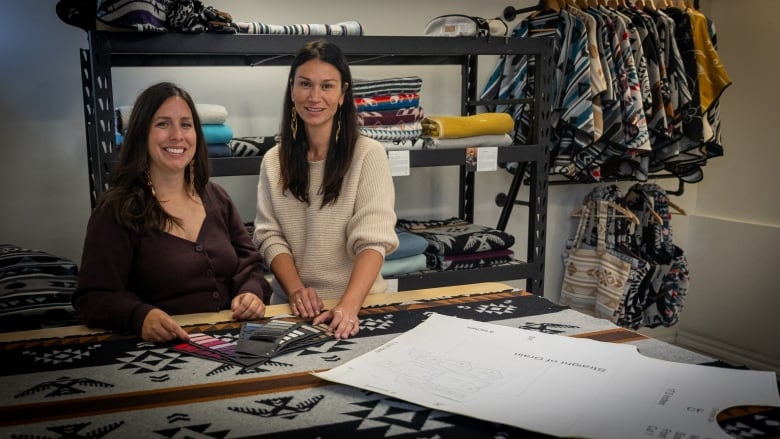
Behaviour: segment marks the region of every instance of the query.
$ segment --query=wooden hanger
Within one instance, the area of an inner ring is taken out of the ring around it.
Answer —
[[[681,215],[686,216],[687,214],[685,210],[678,205],[672,201],[667,197],[667,203],[672,210],[672,212]]]
[[[629,190],[626,196],[626,201],[631,204],[635,198],[640,197],[640,196],[645,197],[644,192],[639,192],[641,191],[635,189],[633,190]],[[644,202],[648,203],[648,213],[650,213],[652,219],[658,224],[663,224],[663,218],[651,207],[649,207],[649,203],[647,200]]]
[[[634,7],[638,9],[642,9],[645,7],[645,3],[644,0],[635,0],[634,3]]]
[[[666,9],[670,7],[670,2],[669,4],[668,0],[655,0],[654,2],[656,7],[661,10]]]
[[[645,9],[653,11],[657,11],[655,3],[653,0],[646,0],[648,1],[644,2],[643,1]]]
[[[576,0],[577,5],[578,5],[581,10],[586,10],[590,6],[588,0]]]
[[[620,213],[620,215],[616,215],[614,216],[627,218],[635,224],[640,224],[639,218],[630,210],[611,201],[606,201],[607,205],[611,208]],[[574,217],[578,217],[582,215],[583,206],[580,206],[572,211],[570,215]],[[597,207],[595,205],[596,201],[592,199],[589,203],[593,204],[595,206],[590,206],[594,209]],[[593,212],[594,214],[598,214],[598,212],[594,210]]]

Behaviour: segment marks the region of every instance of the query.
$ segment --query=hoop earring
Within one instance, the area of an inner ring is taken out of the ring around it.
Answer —
[[[291,115],[291,132],[293,140],[296,140],[297,133],[298,127],[298,116],[296,111],[294,105],[292,106]]]

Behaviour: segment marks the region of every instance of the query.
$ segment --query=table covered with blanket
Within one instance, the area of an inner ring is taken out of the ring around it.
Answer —
[[[82,326],[2,334],[0,340],[4,368],[0,380],[0,437],[58,437],[146,438],[205,437],[222,438],[253,437],[294,437],[299,438],[364,437],[416,438],[421,437],[546,437],[511,427],[426,408],[378,394],[321,380],[310,372],[326,370],[373,350],[436,313],[554,334],[635,345],[643,355],[694,364],[707,364],[714,360],[616,326],[500,283],[476,284],[369,296],[360,313],[360,335],[346,340],[333,340],[283,355],[261,365],[247,368],[193,356],[173,348],[181,342],[149,343],[131,335],[90,331]],[[230,343],[238,338],[241,322],[231,322],[229,312],[176,317],[189,333],[206,333]],[[269,306],[267,318],[290,319],[286,305]]]

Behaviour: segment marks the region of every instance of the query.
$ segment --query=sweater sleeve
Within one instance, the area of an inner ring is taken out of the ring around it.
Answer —
[[[281,191],[279,181],[279,162],[278,147],[274,147],[265,154],[262,161],[258,181],[256,214],[254,225],[253,243],[260,251],[265,261],[269,266],[277,255],[285,253],[292,255],[292,251],[286,239],[276,216],[273,199],[275,193]]]
[[[77,280],[77,287],[72,297],[72,302],[82,321],[87,327],[96,327],[114,331],[139,333],[144,319],[153,306],[147,304],[135,294],[128,290],[127,283],[134,255],[133,234],[116,222],[111,211],[104,206],[99,206],[93,213],[88,223],[82,257],[82,261]]]
[[[354,180],[358,184],[353,215],[349,222],[347,234],[348,239],[347,248],[353,258],[361,252],[367,249],[373,249],[379,252],[383,257],[393,252],[399,245],[398,238],[395,232],[396,215],[394,209],[395,196],[394,187],[386,152],[382,146],[376,141],[365,137],[361,137],[357,147],[364,149],[361,154],[355,154],[362,159],[353,164],[356,169],[352,172],[359,172],[359,178]]]

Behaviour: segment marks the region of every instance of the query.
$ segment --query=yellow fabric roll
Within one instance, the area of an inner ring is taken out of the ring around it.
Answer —
[[[435,138],[458,138],[485,135],[508,134],[514,127],[514,121],[508,113],[481,113],[481,114],[465,116],[429,116],[423,119],[422,123],[423,127],[423,136]]]

